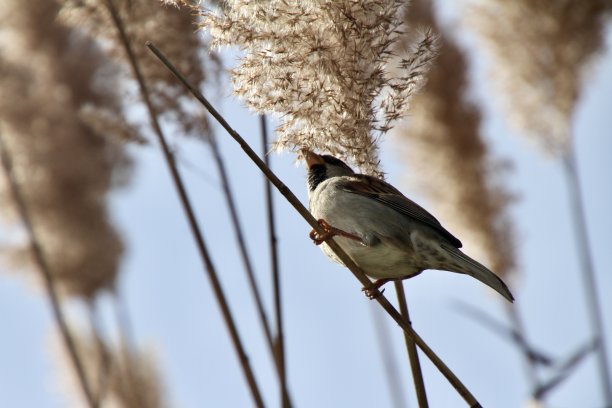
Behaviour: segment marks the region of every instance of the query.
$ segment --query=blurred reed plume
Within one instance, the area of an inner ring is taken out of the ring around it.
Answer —
[[[44,255],[60,293],[90,300],[100,291],[114,286],[123,249],[122,240],[108,219],[107,198],[113,187],[125,182],[131,163],[124,151],[120,137],[134,133],[122,114],[114,80],[115,67],[107,60],[95,44],[81,33],[60,23],[55,18],[60,8],[54,0],[25,1],[6,1],[2,10],[3,31],[0,40],[4,52],[0,58],[0,128],[3,144],[12,161],[12,173],[21,190]],[[8,242],[3,249],[4,255],[22,265],[29,256],[29,246],[22,242]],[[0,193],[3,209],[10,205],[10,196],[4,184]],[[3,211],[4,221],[15,222],[4,217],[8,212]],[[103,112],[98,117],[91,112]]]
[[[206,72],[218,75],[220,62],[213,52],[204,60],[202,51],[206,46],[203,38],[197,35],[192,8],[185,4],[177,4],[176,7],[164,6],[159,2],[144,0],[135,0],[125,1],[111,0],[125,26],[127,36],[134,45],[133,50],[137,60],[141,61],[142,73],[150,89],[152,101],[156,110],[162,117],[178,127],[183,134],[197,138],[204,138],[209,131],[207,119],[194,108],[191,99],[182,87],[164,67],[152,62],[144,45],[146,41],[154,41],[168,51],[169,55],[180,67],[195,85],[201,88],[207,78]],[[61,16],[63,21],[86,30],[93,37],[100,40],[101,45],[110,56],[123,65],[123,74],[129,75],[128,61],[121,41],[117,36],[107,6],[107,0],[68,0],[63,2]],[[138,100],[139,96],[135,88],[131,88],[130,100]]]
[[[605,406],[612,406],[612,379],[603,322],[604,318],[597,286],[593,255],[589,239],[584,201],[572,137],[572,127],[575,110],[588,75],[589,64],[603,47],[605,23],[609,22],[612,14],[612,2],[605,0],[582,1],[578,0],[550,1],[540,0],[522,0],[513,2],[497,1],[484,2],[474,5],[468,18],[469,23],[487,45],[492,55],[493,77],[498,83],[506,100],[507,111],[512,123],[533,140],[547,153],[563,161],[571,208],[571,217],[574,222],[576,245],[579,256],[588,314],[594,336],[598,342],[598,369]]]
[[[80,335],[76,337],[76,346],[83,361],[86,375],[89,383],[94,385],[93,391],[98,407],[103,408],[131,408],[135,407],[152,408],[168,407],[169,405],[154,351],[132,348],[126,349],[108,344],[101,339],[92,336]],[[77,391],[78,383],[70,367],[63,350],[52,342],[52,348],[57,370],[60,374],[58,378],[63,395],[70,399],[70,406],[86,406],[85,402],[79,399],[80,395]]]
[[[467,74],[468,68],[465,54],[445,30],[440,27],[432,11],[432,2],[427,0],[413,0],[405,16],[409,25],[425,24],[440,33],[440,52],[422,91],[415,96],[408,125],[397,132],[398,142],[405,145],[404,150],[415,169],[423,169],[411,179],[430,200],[435,212],[443,216],[445,224],[465,239],[469,251],[482,260],[496,273],[506,280],[515,267],[514,230],[507,211],[514,196],[497,179],[504,163],[492,159],[480,132],[481,116],[479,108],[467,98]]]
[[[201,26],[211,32],[213,46],[235,45],[245,52],[238,66],[231,71],[235,94],[244,100],[248,107],[260,113],[279,114],[281,123],[277,129],[278,138],[272,147],[277,150],[308,148],[323,151],[353,162],[365,173],[383,176],[379,166],[377,141],[395,121],[405,115],[410,98],[423,82],[423,77],[435,55],[435,36],[426,31],[402,58],[397,57],[396,45],[403,29],[402,10],[403,1],[285,1],[253,2],[234,0],[224,2],[218,11],[205,11]]]
[[[492,57],[492,76],[499,86],[511,122],[546,152],[555,156],[563,155],[569,149],[573,113],[587,75],[589,64],[604,45],[604,26],[612,11],[612,3],[608,0],[566,0],[560,1],[534,0],[498,1],[476,2],[468,14],[468,25],[478,33],[478,37],[484,42]]]

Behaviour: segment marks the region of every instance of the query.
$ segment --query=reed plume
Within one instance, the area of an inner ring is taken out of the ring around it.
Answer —
[[[118,233],[109,221],[107,198],[113,187],[126,180],[130,163],[121,143],[122,136],[133,134],[133,129],[123,117],[114,81],[114,68],[91,40],[78,31],[59,23],[54,17],[60,12],[57,3],[51,0],[21,2],[15,1],[6,2],[3,12],[10,13],[2,16],[4,34],[0,39],[4,53],[0,62],[0,129],[5,147],[11,156],[14,177],[20,188],[32,219],[32,223],[55,283],[62,294],[90,299],[101,290],[114,287],[123,245]],[[8,243],[3,249],[4,255],[24,266],[29,256],[29,247],[21,241]],[[0,195],[3,208],[11,203],[4,185]],[[5,217],[4,221],[16,222]]]
[[[468,18],[468,25],[475,30],[491,55],[492,77],[498,85],[511,123],[540,147],[544,151],[554,156],[564,155],[569,149],[573,113],[580,96],[590,63],[604,45],[604,28],[612,10],[612,3],[607,0],[564,0],[560,1],[532,0],[503,1],[476,2],[471,8]]]
[[[605,0],[582,1],[578,0],[547,1],[543,0],[521,0],[512,2],[494,1],[474,5],[469,20],[469,25],[473,27],[488,47],[492,56],[493,76],[505,97],[507,115],[513,124],[551,156],[561,159],[565,173],[574,225],[577,250],[584,283],[585,297],[594,337],[598,340],[597,359],[600,383],[605,406],[612,406],[612,373],[610,369],[604,325],[604,318],[598,291],[593,257],[589,239],[584,202],[577,165],[577,159],[572,139],[572,124],[575,110],[582,92],[590,64],[604,45],[604,28],[612,13],[612,2]]]
[[[134,407],[153,408],[160,408],[169,406],[157,361],[152,350],[132,347],[126,350],[95,337],[80,334],[76,339],[77,348],[84,364],[86,375],[90,384],[96,384],[94,391],[99,407],[104,408],[130,408]],[[62,374],[58,379],[60,390],[70,401],[71,406],[83,406],[84,402],[78,399],[79,394],[73,391],[77,385],[73,372],[69,369],[63,350],[53,344],[53,353],[58,372]]]
[[[224,3],[218,11],[205,11],[201,26],[212,34],[214,47],[237,45],[244,53],[238,66],[231,71],[234,92],[250,108],[259,113],[271,113],[281,117],[277,130],[278,138],[272,147],[277,150],[317,149],[353,162],[365,173],[382,176],[378,156],[377,140],[407,112],[409,99],[422,84],[424,76],[435,54],[435,38],[428,30],[401,59],[394,54],[401,52],[395,47],[403,30],[402,1],[365,0],[361,1],[285,1],[253,2],[234,0]]]
[[[481,115],[479,108],[469,100],[466,93],[468,86],[467,72],[468,66],[464,52],[445,30],[441,28],[433,13],[432,2],[425,0],[414,0],[405,16],[409,25],[425,24],[440,32],[440,53],[429,75],[427,83],[421,92],[415,96],[408,125],[397,132],[398,142],[404,145],[404,149],[415,169],[427,169],[414,175],[413,182],[429,198],[436,213],[442,215],[445,224],[465,239],[469,252],[473,252],[478,259],[484,259],[486,264],[496,273],[505,279],[515,268],[514,228],[507,212],[514,195],[500,183],[499,174],[506,164],[492,158],[480,131]]]
[[[165,49],[196,86],[203,87],[207,77],[205,70],[214,76],[219,73],[220,62],[213,52],[205,61],[202,50],[206,45],[203,38],[196,35],[195,21],[191,5],[184,2],[176,3],[176,7],[165,6],[160,2],[141,0],[120,1],[113,0],[113,4],[125,25],[126,33],[133,44],[134,53],[142,68],[142,73],[149,87],[153,104],[161,117],[179,128],[182,134],[203,139],[209,131],[206,119],[194,109],[192,102],[184,90],[165,69],[158,64],[152,63],[144,45],[148,41],[154,41]],[[98,39],[110,57],[123,66],[124,79],[129,77],[129,65],[122,42],[117,36],[105,0],[65,0],[62,5],[61,19],[72,25],[86,30],[91,37]],[[132,87],[127,96],[130,101],[139,101],[139,94]]]

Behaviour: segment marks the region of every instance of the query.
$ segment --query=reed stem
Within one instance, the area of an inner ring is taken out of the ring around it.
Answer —
[[[589,238],[581,184],[578,173],[575,151],[574,147],[570,145],[567,153],[563,159],[563,163],[567,182],[569,189],[569,197],[574,225],[576,241],[581,267],[589,318],[594,335],[598,339],[597,356],[597,362],[602,391],[606,407],[612,407],[612,382],[608,360],[607,343],[605,337],[601,304],[597,288],[592,252]],[[571,136],[568,140],[572,140]]]
[[[291,406],[287,389],[286,363],[285,358],[284,335],[284,327],[282,317],[282,302],[277,240],[275,221],[275,215],[272,191],[272,186],[269,180],[264,177],[265,189],[266,212],[267,216],[271,268],[273,285],[275,318],[276,322],[276,331],[277,335],[276,340],[275,355],[279,371],[281,386],[281,395],[283,407],[287,408]],[[262,147],[262,154],[266,166],[270,167],[268,152],[268,138],[267,123],[265,115],[260,115],[260,123]]]
[[[182,178],[179,172],[173,155],[167,143],[159,122],[157,113],[151,101],[150,94],[129,40],[120,16],[112,0],[106,0],[106,4],[119,35],[120,40],[124,47],[133,73],[138,83],[142,99],[146,105],[151,125],[157,138],[184,211],[190,228],[210,281],[216,299],[229,332],[232,343],[236,352],[254,402],[257,407],[264,407],[263,400],[247,355],[228,304],[227,299],[220,283],[217,272],[210,255]]]
[[[60,302],[58,291],[53,278],[50,267],[45,257],[37,234],[33,226],[31,216],[21,189],[13,173],[13,167],[10,153],[4,140],[0,133],[0,160],[4,169],[9,187],[18,211],[30,240],[30,247],[34,261],[43,280],[46,294],[51,304],[52,314],[61,336],[64,345],[74,369],[81,389],[89,408],[98,408],[98,404],[86,375],[85,369],[79,354]]]
[[[417,349],[415,343],[411,337],[404,333],[405,342],[415,388],[418,402],[420,408],[428,408],[428,401]],[[403,318],[411,325],[411,321],[409,315],[407,301],[402,281],[394,281],[400,311]]]

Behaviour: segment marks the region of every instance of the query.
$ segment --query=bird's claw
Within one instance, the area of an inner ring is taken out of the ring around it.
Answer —
[[[374,284],[368,287],[363,287],[362,290],[364,293],[368,298],[368,299],[373,300],[379,297],[384,293],[385,289],[379,290],[379,287]]]
[[[384,293],[385,289],[379,289],[385,284],[392,279],[388,279],[384,278],[373,281],[369,286],[362,288],[362,290],[368,298],[368,299],[372,300],[380,297]]]
[[[323,219],[319,219],[318,222],[321,227],[325,233],[321,234],[313,228],[310,232],[309,236],[317,246],[322,244],[326,239],[336,234],[332,233],[332,227]]]
[[[325,233],[321,234],[313,228],[310,232],[309,236],[313,241],[316,245],[320,245],[326,240],[335,236],[341,236],[358,241],[365,246],[365,244],[361,238],[355,235],[334,227],[330,225],[323,219],[319,219],[318,222],[321,227]]]

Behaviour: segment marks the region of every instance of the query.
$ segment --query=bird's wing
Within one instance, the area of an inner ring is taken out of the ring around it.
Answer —
[[[406,197],[398,190],[389,184],[372,176],[358,174],[349,178],[338,186],[345,191],[361,195],[375,200],[407,216],[432,228],[446,238],[453,245],[457,248],[462,248],[462,242],[444,228],[436,218],[426,210],[413,201]]]

